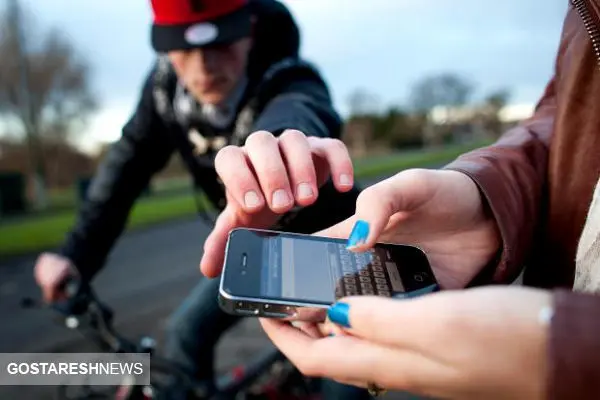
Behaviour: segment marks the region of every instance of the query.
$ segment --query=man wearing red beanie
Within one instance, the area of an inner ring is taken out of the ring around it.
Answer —
[[[182,158],[196,185],[222,214],[206,248],[203,264],[209,271],[223,256],[224,242],[229,229],[239,225],[311,233],[335,224],[353,214],[358,191],[354,184],[351,162],[345,147],[339,141],[341,121],[333,106],[327,86],[317,69],[299,56],[300,37],[297,25],[286,7],[274,0],[152,0],[153,21],[151,40],[158,59],[144,82],[136,110],[102,163],[91,185],[75,226],[58,254],[46,253],[39,257],[35,270],[36,279],[48,301],[61,299],[61,282],[74,275],[88,281],[101,269],[114,243],[122,232],[132,206],[154,175],[164,167],[175,152]],[[218,279],[203,279],[171,319],[167,334],[166,349],[169,356],[199,379],[213,382],[213,348],[222,333],[240,319],[222,313],[217,303]],[[260,187],[233,198],[229,187],[247,187],[250,181],[260,182]]]

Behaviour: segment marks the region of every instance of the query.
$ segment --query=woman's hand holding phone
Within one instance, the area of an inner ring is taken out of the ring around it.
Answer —
[[[274,319],[261,319],[261,324],[275,345],[306,375],[331,378],[343,383],[365,386],[369,383],[381,387],[441,398],[517,398],[538,399],[544,396],[548,323],[551,315],[551,296],[546,292],[532,289],[496,287],[464,290],[448,290],[409,300],[398,300],[369,296],[344,298],[328,309],[328,323],[320,326],[302,323],[299,329]],[[403,172],[364,191],[358,201],[355,216],[317,235],[348,239],[352,251],[363,251],[378,242],[414,244],[426,252],[439,283],[445,289],[462,289],[500,250],[501,240],[494,219],[485,212],[479,191],[474,182],[462,173],[451,171],[412,170]]]

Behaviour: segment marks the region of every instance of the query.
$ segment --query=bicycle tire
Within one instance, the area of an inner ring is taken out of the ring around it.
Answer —
[[[118,391],[127,386],[123,383],[119,385],[99,386],[94,386],[86,384],[80,385],[61,385],[57,387],[54,397],[55,400],[114,400],[117,396]],[[178,384],[191,391],[198,391],[198,386],[193,384],[192,380],[185,373],[181,371],[173,364],[166,360],[153,358],[150,365],[150,385],[157,394],[161,392],[162,388],[156,381],[156,376],[161,374],[177,380]]]
[[[255,388],[250,387],[250,398],[257,399],[266,396],[266,398],[276,398],[284,400],[317,400],[322,398],[320,380],[304,376],[289,360],[285,359],[275,363],[273,366],[278,366],[279,368],[271,370],[267,380],[259,385]]]

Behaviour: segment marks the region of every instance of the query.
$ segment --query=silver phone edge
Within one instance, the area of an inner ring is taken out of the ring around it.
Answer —
[[[319,304],[290,302],[289,301],[265,299],[248,297],[233,296],[226,292],[220,286],[219,293],[219,304],[224,312],[241,317],[257,317],[272,318],[287,321],[318,322],[325,322],[326,316],[328,305]],[[244,312],[239,310],[236,306],[237,301],[245,303],[246,308],[250,306],[254,307],[255,312],[252,313],[248,311]],[[277,306],[284,306],[286,311],[270,311],[266,308],[271,307],[278,310]]]

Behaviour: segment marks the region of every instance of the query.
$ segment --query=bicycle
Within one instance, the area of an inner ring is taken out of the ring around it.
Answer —
[[[169,389],[176,385],[187,393],[186,399],[204,400],[213,399],[238,399],[243,400],[260,399],[321,400],[317,380],[305,377],[276,349],[269,349],[260,354],[250,363],[234,367],[217,378],[213,386],[195,380],[173,362],[155,354],[156,341],[151,337],[145,336],[136,342],[130,340],[119,334],[112,325],[114,315],[113,311],[99,300],[90,285],[73,280],[65,282],[64,291],[67,295],[67,300],[51,304],[30,298],[24,298],[21,303],[22,308],[48,308],[56,312],[59,319],[67,328],[77,330],[96,344],[102,352],[123,353],[149,353],[151,357],[150,378],[150,385],[137,385],[133,376],[127,376],[119,386],[98,389],[87,385],[74,388],[79,391],[76,396],[68,394],[74,386],[59,386],[56,393],[56,400],[110,399],[121,400],[135,400],[168,399]]]

